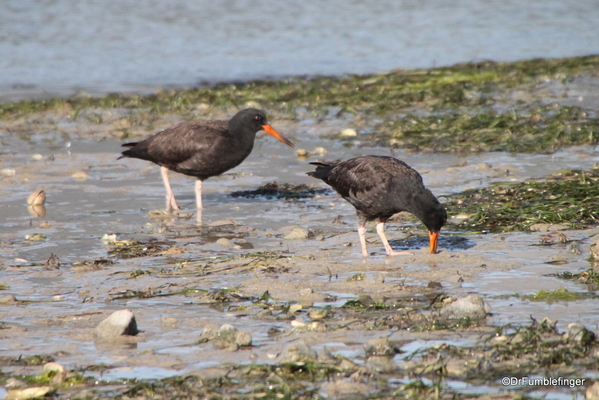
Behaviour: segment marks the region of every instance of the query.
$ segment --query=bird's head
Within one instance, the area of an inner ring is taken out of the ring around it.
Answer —
[[[269,125],[265,114],[263,111],[256,109],[250,108],[241,111],[233,117],[234,118],[230,121],[230,125],[234,125],[238,124],[250,128],[253,133],[263,130],[280,141],[294,148],[294,144],[282,135],[270,125]]]
[[[447,213],[444,207],[440,204],[435,208],[431,212],[426,215],[426,219],[423,221],[427,227],[429,232],[430,250],[431,255],[437,253],[437,245],[438,241],[439,233],[441,229],[445,224],[447,220]]]

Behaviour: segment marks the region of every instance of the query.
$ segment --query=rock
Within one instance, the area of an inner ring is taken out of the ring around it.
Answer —
[[[299,292],[301,296],[307,296],[314,293],[314,290],[311,288],[301,288]]]
[[[356,137],[357,135],[357,131],[353,129],[348,128],[341,131],[341,136],[344,137]]]
[[[239,331],[236,333],[235,340],[235,344],[239,347],[244,347],[251,346],[252,344],[252,334],[246,331]]]
[[[226,238],[219,238],[216,242],[217,244],[221,246],[230,248],[234,246],[234,243],[230,240]]]
[[[440,316],[449,319],[460,319],[464,318],[473,319],[481,319],[486,316],[486,312],[484,303],[481,297],[476,294],[471,294],[454,302],[449,304],[440,310]]]
[[[133,336],[137,334],[138,332],[136,320],[132,311],[126,309],[117,311],[101,322],[96,328],[97,335],[104,338],[113,338],[126,335]]]
[[[455,377],[466,376],[467,372],[468,372],[468,368],[464,360],[456,359],[449,359],[445,365],[446,373],[448,376]]]
[[[367,357],[378,356],[394,356],[397,352],[396,348],[392,345],[387,337],[374,339],[367,341],[364,345],[364,349]]]
[[[301,363],[312,362],[317,360],[317,353],[308,345],[303,341],[299,341],[299,342],[289,345],[283,352],[280,357],[280,362],[283,363],[289,362],[290,363]]]
[[[220,327],[219,331],[218,336],[221,339],[231,343],[234,343],[238,332],[237,328],[230,324],[224,324]]]
[[[327,150],[325,148],[321,147],[317,147],[309,154],[319,156],[323,156],[327,154]]]
[[[291,315],[302,309],[304,307],[300,304],[294,304],[289,307],[289,309],[288,314]]]
[[[597,381],[587,388],[585,395],[585,399],[588,400],[599,400],[599,381]]]
[[[214,341],[214,342],[217,347],[226,348],[230,350],[236,350],[240,347],[251,346],[252,342],[252,334],[246,331],[241,331],[231,324],[224,324],[219,328],[213,324],[207,324],[204,328],[202,336]]]
[[[484,162],[482,163],[477,164],[476,169],[476,170],[481,171],[490,171],[494,168],[488,163],[486,163]]]
[[[308,238],[309,236],[309,231],[305,229],[301,228],[294,228],[289,234],[285,236],[286,241],[287,240],[303,240]]]
[[[0,303],[12,303],[17,302],[17,301],[16,297],[12,294],[6,294],[8,295],[1,296],[0,299]]]
[[[0,175],[7,176],[12,176],[16,175],[16,170],[14,169],[9,168],[5,168],[1,170],[0,171]]]
[[[56,269],[60,267],[61,265],[61,263],[59,257],[53,253],[51,253],[50,257],[46,261],[44,265],[50,269]]]
[[[5,400],[22,400],[40,398],[52,393],[56,390],[49,386],[43,386],[41,387],[34,387],[25,389],[21,389],[9,390],[6,395]]]
[[[30,195],[27,201],[28,206],[29,205],[42,205],[44,204],[46,200],[46,196],[44,191],[42,190],[38,190]]]
[[[43,373],[53,373],[52,384],[59,384],[63,382],[66,378],[67,374],[65,367],[57,363],[53,362],[48,362],[43,367]]]
[[[371,356],[373,357],[368,357],[365,364],[368,369],[374,372],[381,373],[391,373],[397,370],[398,366],[393,360],[393,357],[387,356]]]
[[[595,334],[587,329],[586,329],[584,325],[580,323],[570,323],[568,326],[568,330],[565,335],[565,339],[570,343],[586,346],[590,345],[591,343],[595,341]]]

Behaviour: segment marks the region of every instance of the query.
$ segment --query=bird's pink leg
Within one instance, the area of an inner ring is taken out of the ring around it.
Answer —
[[[384,224],[383,222],[379,222],[376,226],[377,233],[378,233],[381,239],[385,249],[388,256],[401,255],[413,255],[413,253],[412,252],[404,251],[398,252],[393,250],[390,245],[386,237],[384,230]]]
[[[362,250],[362,253],[364,257],[368,257],[370,255],[369,254],[366,247],[366,241],[365,237],[366,229],[364,225],[359,224],[358,227],[358,232]]]
[[[202,203],[202,182],[199,178],[196,182],[195,187],[196,200],[197,210],[197,222],[202,225],[202,212],[203,208]]]
[[[166,191],[166,211],[169,212],[172,210],[176,212],[176,211],[180,209],[176,202],[174,194],[171,188],[168,176],[168,169],[161,166],[161,173],[165,187]]]

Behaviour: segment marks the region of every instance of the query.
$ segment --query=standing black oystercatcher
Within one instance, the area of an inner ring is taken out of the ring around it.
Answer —
[[[367,221],[378,220],[376,228],[385,248],[387,255],[412,254],[408,252],[396,252],[390,246],[384,232],[384,224],[393,214],[403,211],[410,212],[420,219],[429,230],[430,248],[430,253],[436,253],[438,237],[440,230],[447,220],[447,214],[445,209],[431,192],[424,186],[421,175],[415,170],[405,163],[392,157],[384,156],[364,156],[337,163],[309,163],[317,166],[316,170],[306,174],[322,180],[329,185],[357,209],[358,221],[358,231],[363,255],[368,256],[365,237],[365,225]]]
[[[123,152],[120,158],[127,157],[136,158],[150,161],[160,166],[162,176],[166,190],[166,210],[180,210],[169,182],[168,169],[177,172],[187,175],[197,177],[196,186],[197,222],[202,223],[202,200],[201,196],[202,182],[210,177],[221,174],[237,166],[251,153],[257,132],[263,130],[293,148],[294,144],[284,137],[268,124],[266,116],[262,111],[250,108],[240,111],[230,121],[218,120],[183,122],[162,131],[140,142],[125,143],[121,146],[131,148]]]

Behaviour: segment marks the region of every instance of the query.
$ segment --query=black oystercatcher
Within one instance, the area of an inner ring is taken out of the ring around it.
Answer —
[[[317,166],[315,171],[306,173],[311,176],[322,180],[329,185],[357,209],[358,221],[358,231],[363,255],[368,256],[365,237],[365,225],[367,221],[378,220],[376,228],[385,248],[387,255],[412,254],[408,252],[396,252],[390,246],[384,232],[384,224],[393,214],[403,211],[410,212],[420,219],[429,230],[430,248],[430,253],[436,253],[438,237],[440,230],[447,220],[447,215],[446,211],[436,198],[424,185],[420,174],[404,162],[389,156],[364,156],[337,163],[309,163]]]
[[[221,174],[239,165],[252,151],[257,132],[263,130],[293,148],[294,144],[284,137],[268,124],[266,116],[262,111],[250,108],[240,111],[230,121],[218,120],[183,122],[162,131],[140,142],[125,143],[121,146],[131,148],[122,152],[121,158],[126,157],[137,158],[153,162],[161,167],[161,172],[166,190],[166,207],[167,211],[179,209],[168,179],[168,169],[177,172],[187,175],[197,177],[196,188],[197,219],[201,224],[202,216],[202,201],[201,194],[202,182],[210,177]]]

